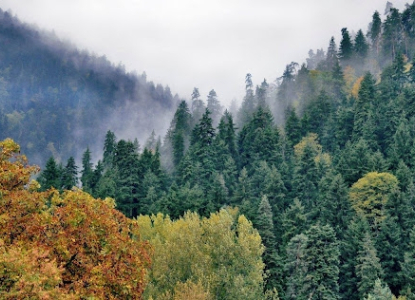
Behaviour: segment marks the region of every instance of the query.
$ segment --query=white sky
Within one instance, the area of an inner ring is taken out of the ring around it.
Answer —
[[[351,33],[361,29],[365,32],[375,10],[383,14],[387,0],[204,0],[0,0],[0,8],[12,11],[22,21],[36,24],[45,30],[54,30],[59,37],[70,40],[81,49],[86,49],[99,55],[106,55],[108,59],[117,64],[121,62],[130,71],[135,71],[140,74],[145,71],[149,80],[165,85],[169,85],[173,93],[179,93],[180,97],[189,98],[194,86],[198,87],[204,99],[213,87],[223,103],[229,104],[233,97],[241,100],[245,88],[244,79],[247,72],[252,73],[254,84],[259,84],[265,77],[269,83],[281,76],[286,64],[294,61],[304,63],[309,49],[327,48],[331,36],[335,36],[337,45],[340,41],[341,28],[347,27]],[[412,0],[389,0],[402,11],[405,3]]]

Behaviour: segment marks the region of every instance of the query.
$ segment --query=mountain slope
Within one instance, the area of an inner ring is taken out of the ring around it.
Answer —
[[[121,137],[143,139],[149,136],[153,129],[157,132],[164,132],[166,128],[164,120],[171,120],[171,112],[178,102],[177,96],[173,97],[169,88],[147,81],[145,74],[140,76],[126,72],[122,66],[115,66],[104,57],[98,57],[85,51],[80,51],[72,45],[61,41],[52,34],[43,32],[21,22],[10,14],[0,9],[0,70],[0,138],[11,137],[21,144],[24,151],[34,163],[42,164],[52,154],[58,159],[65,159],[71,155],[79,156],[86,147],[94,148],[97,141],[102,141],[102,134],[111,129]]]

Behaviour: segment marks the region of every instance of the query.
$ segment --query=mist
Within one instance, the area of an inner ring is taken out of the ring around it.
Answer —
[[[170,87],[173,92],[189,100],[193,87],[199,87],[201,95],[206,96],[211,89],[215,89],[221,101],[228,107],[233,99],[242,100],[244,93],[244,78],[247,73],[251,73],[258,84],[265,78],[270,82],[281,76],[286,64],[294,60],[301,65],[310,49],[325,49],[331,35],[339,41],[341,28],[346,27],[352,32],[361,29],[366,32],[371,15],[377,9],[382,15],[387,1],[374,0],[366,1],[349,0],[309,2],[304,0],[290,1],[271,1],[267,0],[255,1],[196,1],[184,0],[171,2],[163,0],[151,1],[120,0],[115,7],[113,1],[105,0],[95,1],[2,0],[0,5],[5,10],[9,9],[27,22],[37,24],[42,28],[55,31],[59,37],[70,40],[80,48],[89,50],[99,56],[104,55],[115,64],[122,63],[128,71],[135,71],[139,74],[146,72],[150,80]],[[403,9],[406,0],[393,1],[395,8]]]

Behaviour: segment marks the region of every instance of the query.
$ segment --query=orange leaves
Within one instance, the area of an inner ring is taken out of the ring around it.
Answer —
[[[1,154],[0,185],[2,196],[0,196],[0,283],[0,298],[23,298],[62,299],[66,296],[71,299],[90,297],[112,299],[126,298],[139,299],[144,289],[146,272],[150,265],[150,257],[152,250],[148,243],[141,241],[136,221],[129,219],[114,209],[113,202],[109,198],[102,202],[81,191],[68,191],[62,194],[53,189],[45,192],[36,192],[36,182],[28,184],[30,175],[37,169],[27,166],[26,159],[18,154],[18,147],[11,139],[0,143]]]
[[[0,142],[0,188],[1,192],[5,192],[17,189],[22,189],[26,183],[27,184],[29,179],[31,175],[38,171],[38,167],[28,166],[27,164],[27,160],[25,156],[20,154],[20,146],[10,139],[5,140]]]

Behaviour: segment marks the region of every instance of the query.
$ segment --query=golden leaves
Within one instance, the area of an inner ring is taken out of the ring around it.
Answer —
[[[56,299],[89,297],[113,299],[120,298],[140,298],[145,286],[145,274],[150,265],[151,248],[148,243],[141,241],[137,222],[129,219],[114,209],[114,201],[108,198],[104,201],[95,199],[80,190],[68,191],[62,194],[53,189],[45,192],[37,192],[38,185],[35,181],[29,182],[30,175],[38,169],[28,166],[25,158],[18,153],[20,147],[11,140],[0,141],[0,190],[2,194],[0,200],[0,281],[4,283],[0,287],[0,298],[27,298]]]

